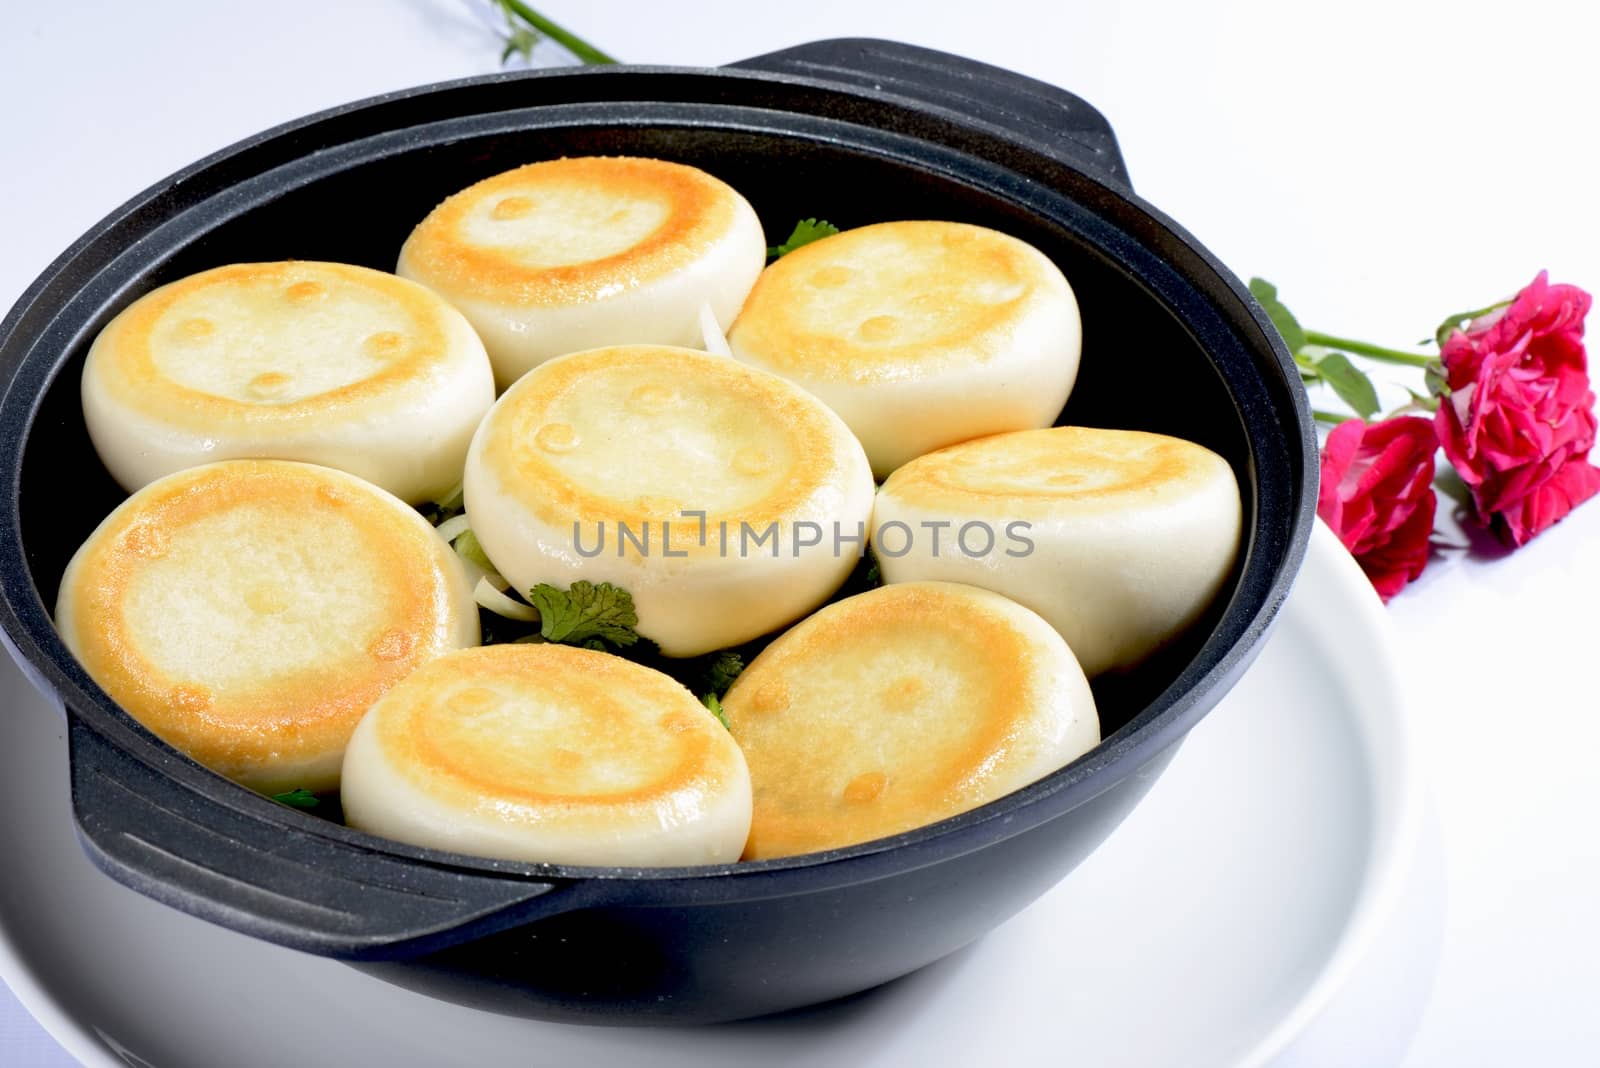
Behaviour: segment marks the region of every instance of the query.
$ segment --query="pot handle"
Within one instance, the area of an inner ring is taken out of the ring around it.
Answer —
[[[1132,189],[1127,170],[1109,122],[1081,97],[1054,86],[995,66],[938,51],[891,41],[867,38],[840,38],[813,42],[740,61],[732,67],[847,83],[857,90],[909,98],[967,125],[978,123],[1003,130],[1010,138],[1123,189]]]
[[[263,814],[223,804],[132,756],[69,712],[72,803],[80,837],[91,860],[112,878],[156,900],[224,927],[296,949],[332,957],[367,960],[407,958],[527,920],[533,902],[571,883],[531,881],[515,874],[498,876],[352,847],[275,817],[278,805],[262,798]],[[540,914],[574,906],[544,902]],[[174,755],[175,772],[195,769]]]

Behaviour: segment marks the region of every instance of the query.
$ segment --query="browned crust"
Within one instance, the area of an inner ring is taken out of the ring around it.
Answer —
[[[748,763],[754,794],[754,814],[745,860],[799,854],[870,840],[919,827],[967,809],[987,772],[1002,761],[1027,723],[1034,699],[1036,644],[980,596],[921,583],[891,585],[831,605],[800,623],[767,647],[738,679],[722,702]],[[891,717],[911,703],[946,700],[949,696],[929,690],[926,680],[911,676],[891,680],[883,693],[864,695],[861,709],[809,708],[792,702],[793,681],[814,672],[827,673],[832,658],[857,654],[889,635],[930,634],[963,650],[963,663],[976,670],[970,684],[985,695],[981,705],[949,709],[952,716],[970,717],[970,734],[942,766],[928,768],[917,737],[902,737],[889,766],[857,775],[839,795],[822,783],[849,754],[837,748],[850,742],[848,726],[835,726],[840,715]],[[892,765],[901,756],[905,767]]]
[[[982,502],[981,514],[1038,516],[1041,512],[1088,513],[1114,508],[1125,502],[1145,505],[1192,490],[1226,467],[1226,462],[1210,450],[1186,440],[1149,432],[1080,427],[1056,427],[994,435],[953,445],[912,460],[893,472],[882,491],[912,506],[959,510],[975,502]],[[1044,478],[1046,485],[1025,487],[995,479],[996,466],[1021,475]]]
[[[1011,331],[1047,290],[1065,290],[1058,271],[1036,250],[1020,240],[991,229],[960,223],[915,220],[876,224],[853,229],[804,246],[764,269],[728,334],[741,357],[797,380],[856,381],[898,376],[943,366],[954,360],[985,364],[1007,345]],[[882,293],[886,299],[909,300],[937,327],[933,336],[898,342],[891,330],[877,336],[871,314],[859,324],[822,322],[811,310],[819,287],[827,292]],[[969,298],[970,289],[987,281],[1014,285],[1016,296],[990,304]],[[890,246],[923,250],[910,270],[886,261],[879,251]]]
[[[92,677],[133,716],[159,736],[203,764],[228,774],[317,758],[342,749],[359,719],[378,697],[422,663],[449,648],[449,593],[436,540],[418,516],[415,521],[353,478],[308,465],[242,459],[196,469],[156,482],[113,512],[80,552],[63,588],[75,626],[64,636]],[[247,693],[220,699],[199,680],[173,679],[141,653],[138,637],[126,628],[122,607],[131,581],[145,562],[159,557],[174,529],[245,503],[258,506],[265,501],[299,513],[330,512],[359,527],[389,584],[371,594],[385,603],[379,616],[387,620],[358,661],[316,665],[317,650],[308,651],[307,668]]]
[[[506,804],[560,816],[566,824],[608,811],[648,808],[689,790],[720,791],[733,768],[732,746],[721,726],[686,689],[666,675],[606,653],[554,644],[509,644],[466,650],[430,662],[389,693],[375,713],[378,743],[389,765],[427,794],[461,810],[500,809]],[[462,737],[463,720],[453,701],[472,698],[475,685],[523,690],[563,709],[562,745],[549,753],[548,764],[530,773],[522,761],[495,762],[494,738]],[[599,753],[625,760],[628,750],[648,751],[653,759],[668,751],[668,771],[648,783],[633,788],[591,792],[562,789],[570,768]],[[638,721],[641,708],[654,728],[641,732]]]
[[[662,346],[619,346],[562,357],[533,369],[493,410],[481,432],[485,441],[482,461],[520,505],[543,520],[566,528],[570,523],[627,523],[636,528],[646,520],[675,519],[680,508],[696,509],[695,501],[620,500],[588,491],[567,478],[539,446],[541,432],[547,432],[548,413],[565,395],[582,389],[591,375],[627,375],[630,365],[659,374],[663,369],[687,382],[744,399],[772,424],[786,429],[797,464],[772,492],[731,516],[708,515],[706,523],[713,528],[723,518],[760,527],[794,518],[823,488],[836,482],[844,465],[837,428],[820,402],[786,381],[719,356]],[[692,538],[678,547],[692,554],[716,552],[715,538],[708,538],[705,547]]]
[[[311,417],[372,401],[401,383],[420,377],[448,357],[450,340],[442,320],[449,307],[419,284],[386,273],[351,265],[314,261],[281,261],[227,265],[191,275],[147,293],[113,319],[95,341],[86,373],[95,376],[115,400],[159,422],[204,431],[228,425],[296,425]],[[406,318],[409,342],[390,346],[384,368],[361,380],[289,403],[258,404],[193,389],[167,378],[156,365],[153,333],[175,302],[200,290],[216,286],[237,287],[282,286],[286,301],[303,300],[306,284],[367,289],[391,300]]]
[[[698,168],[654,159],[630,157],[568,157],[529,164],[483,180],[442,201],[414,230],[400,253],[406,271],[447,296],[521,306],[556,306],[586,303],[671,273],[695,259],[731,229],[741,197],[734,189]],[[461,236],[460,227],[469,213],[486,199],[533,194],[541,185],[580,185],[590,190],[614,191],[618,197],[647,195],[664,200],[668,209],[664,223],[642,240],[619,253],[586,262],[552,267],[531,267],[498,250],[471,245]]]

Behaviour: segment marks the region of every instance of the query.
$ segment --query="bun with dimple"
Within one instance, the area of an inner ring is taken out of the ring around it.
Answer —
[[[359,718],[378,697],[423,662],[479,641],[477,610],[459,560],[418,513],[391,495],[344,472],[300,463],[238,459],[192,468],[153,482],[120,505],[80,547],[63,574],[56,610],[57,629],[87,671],[127,712],[163,739],[208,767],[260,791],[336,788],[344,747]]]
[[[757,859],[818,851],[879,838],[932,823],[998,798],[1068,763],[1099,741],[1099,722],[1088,683],[1065,642],[1037,614],[994,593],[951,583],[909,583],[879,588],[829,605],[777,638],[741,674],[722,703],[749,766],[754,792],[752,829],[744,856]]]
[[[417,226],[401,250],[397,272],[431,287],[462,310],[484,340],[502,388],[545,360],[569,352],[616,344],[700,345],[702,308],[708,306],[722,327],[731,322],[765,261],[765,239],[755,211],[737,191],[698,168],[661,160],[625,157],[575,157],[534,163],[487,178],[446,199]]]
[[[162,476],[202,463],[235,458],[274,458],[323,464],[355,474],[414,504],[444,496],[457,484],[470,435],[494,399],[493,375],[482,345],[462,315],[424,287],[388,274],[346,264],[292,261],[228,265],[189,276],[145,294],[112,320],[92,345],[81,380],[86,424],[99,455],[117,481],[130,492]]]
[[[564,589],[576,581],[609,582],[631,593],[640,632],[672,657],[693,655],[747,641],[791,622],[820,605],[841,585],[859,557],[875,490],[864,453],[839,418],[811,396],[787,381],[729,359],[684,349],[634,345],[593,350],[554,359],[529,372],[498,401],[475,435],[465,471],[465,508],[478,540],[497,570],[520,592],[544,582]]]
[[[1027,243],[991,229],[953,222],[907,221],[863,226],[808,244],[782,257],[763,272],[727,338],[735,358],[795,381],[837,411],[861,441],[879,478],[917,455],[976,436],[1050,425],[1062,410],[1076,378],[1081,336],[1077,305],[1068,281],[1049,259]]]
[[[559,645],[508,644],[467,651],[432,661],[386,694],[360,723],[345,760],[343,804],[350,825],[412,844],[514,860],[583,865],[666,866],[725,862],[737,859],[750,823],[750,782],[743,757],[723,726],[682,686],[658,672],[605,653]]]

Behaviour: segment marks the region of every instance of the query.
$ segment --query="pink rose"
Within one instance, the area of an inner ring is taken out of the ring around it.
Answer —
[[[1550,286],[1543,271],[1503,311],[1472,321],[1470,331],[1455,330],[1442,346],[1441,357],[1451,392],[1435,415],[1438,438],[1448,458],[1470,488],[1478,515],[1518,547],[1600,491],[1600,471],[1586,461],[1597,432],[1582,336],[1591,296],[1573,285]]]
[[[1420,417],[1399,417],[1368,426],[1357,418],[1343,422],[1327,438],[1322,453],[1318,513],[1357,560],[1385,602],[1420,575],[1427,563],[1437,501],[1432,487],[1437,443],[1432,422]]]

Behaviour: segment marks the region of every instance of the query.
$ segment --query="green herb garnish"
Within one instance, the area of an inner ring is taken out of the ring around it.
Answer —
[[[701,699],[704,705],[722,724],[725,728],[731,731],[731,726],[718,696],[714,693],[708,693]]]
[[[768,258],[779,258],[805,245],[840,232],[838,227],[824,220],[809,217],[797,223],[786,241],[779,245],[767,247]]]
[[[288,792],[271,795],[273,801],[293,807],[303,809],[311,809],[317,807],[320,802],[317,796],[305,788],[298,788]]]
[[[528,600],[540,613],[540,635],[548,641],[604,650],[634,645],[640,638],[636,630],[638,619],[630,593],[609,583],[594,584],[587,581],[577,581],[566,592],[543,582],[530,590]]]
[[[745,667],[744,659],[739,652],[729,649],[724,649],[708,655],[708,662],[704,673],[705,688],[712,696],[717,697],[724,695]]]

